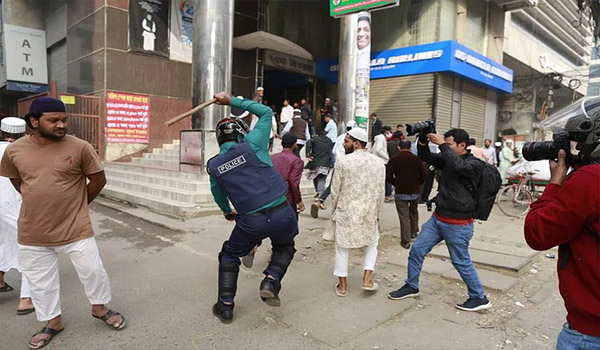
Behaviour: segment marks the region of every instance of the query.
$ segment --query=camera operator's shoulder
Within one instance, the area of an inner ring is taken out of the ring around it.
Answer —
[[[587,165],[580,168],[579,168],[577,172],[585,173],[600,178],[600,164],[590,164],[592,165]]]

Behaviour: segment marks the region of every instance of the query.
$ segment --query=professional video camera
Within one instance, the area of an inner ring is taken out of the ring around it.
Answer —
[[[532,161],[556,159],[558,158],[558,154],[561,149],[567,153],[567,161],[569,164],[571,156],[570,149],[571,144],[570,143],[569,133],[564,131],[559,131],[553,134],[553,141],[531,142],[525,143],[522,150],[523,157],[528,161]]]
[[[406,128],[407,136],[412,136],[420,133],[423,132],[427,134],[436,132],[435,122],[431,119],[429,119],[422,122],[419,122],[410,124],[406,124]]]
[[[567,152],[567,163],[576,163],[582,165],[600,162],[600,97],[586,97],[557,112],[542,122],[541,125],[545,130],[553,132],[553,141],[535,142],[526,143],[523,148],[523,156],[527,161],[547,159],[556,159],[561,148]],[[571,143],[577,143],[577,148],[580,153],[576,156],[571,153]]]

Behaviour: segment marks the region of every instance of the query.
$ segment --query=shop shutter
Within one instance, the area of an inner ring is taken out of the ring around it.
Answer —
[[[463,81],[463,89],[461,105],[460,124],[460,128],[464,129],[468,132],[470,136],[476,139],[478,146],[481,146],[483,142],[484,122],[485,117],[486,97],[486,88],[482,86],[476,85],[466,81]]]
[[[376,113],[382,121],[384,125],[390,125],[394,131],[397,124],[401,124],[412,123],[432,118],[433,102],[434,78],[434,74],[428,74],[424,75],[419,75],[382,79],[370,80],[370,113]]]
[[[443,133],[451,128],[452,105],[453,87],[453,77],[445,74],[437,74],[437,90],[435,110],[435,114],[436,128],[439,133]]]

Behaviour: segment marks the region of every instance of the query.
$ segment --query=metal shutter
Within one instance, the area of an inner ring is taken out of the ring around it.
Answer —
[[[432,118],[433,104],[434,78],[434,74],[427,74],[425,75],[419,75],[371,80],[370,85],[370,113],[376,113],[382,121],[384,125],[390,125],[394,131],[397,124],[401,124],[412,123]]]
[[[475,85],[466,81],[463,81],[463,88],[461,105],[460,128],[464,129],[468,132],[470,136],[476,139],[478,146],[482,145],[484,126],[486,99],[486,88],[478,85]]]
[[[445,74],[437,74],[437,88],[435,112],[436,129],[439,133],[443,133],[451,128],[452,105],[453,89],[453,77]]]

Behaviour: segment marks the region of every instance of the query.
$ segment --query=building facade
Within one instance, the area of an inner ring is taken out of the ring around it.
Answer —
[[[100,100],[97,126],[103,133],[102,147],[106,160],[124,160],[178,138],[180,129],[190,129],[191,123],[187,121],[170,128],[164,127],[164,120],[191,108],[192,76],[189,23],[193,18],[193,0],[156,1],[152,0],[62,0],[42,2],[31,0],[1,0],[3,39],[7,43],[6,24],[45,32],[46,79],[29,82],[30,86],[0,83],[0,114],[14,115],[18,113],[18,100],[33,93],[36,86],[47,89],[51,81],[56,81],[57,94],[66,96],[65,101],[77,101],[68,96],[97,96]],[[512,96],[513,71],[522,77],[521,67],[504,62],[507,58],[527,60],[506,48],[507,24],[518,23],[519,17],[535,11],[551,16],[544,9],[528,8],[536,2],[528,0],[403,0],[398,7],[372,13],[372,76],[369,109],[390,125],[434,118],[441,132],[452,127],[465,127],[477,140],[498,136],[497,118],[507,111],[506,96]],[[258,86],[264,86],[267,103],[280,107],[284,98],[294,102],[306,97],[317,109],[327,96],[335,101],[337,94],[334,65],[323,68],[338,56],[340,20],[329,17],[329,4],[325,1],[299,1],[237,0],[235,5],[232,74],[232,92],[249,98]],[[585,55],[578,56],[576,42],[568,42],[572,50],[562,49],[573,67],[585,63]],[[137,118],[135,123],[127,123],[126,116]],[[5,66],[4,71],[22,68]],[[582,28],[574,28],[575,32],[585,33]],[[505,16],[507,10],[518,11]],[[504,122],[499,129],[508,128]]]
[[[515,71],[514,94],[501,96],[499,100],[499,136],[506,138],[516,136],[521,139],[530,140],[542,137],[539,123],[546,117],[571,103],[588,92],[588,68],[590,57],[591,32],[585,20],[586,16],[579,13],[576,2],[568,0],[548,0],[539,2],[538,6],[519,9],[506,14],[504,50],[504,64]]]

